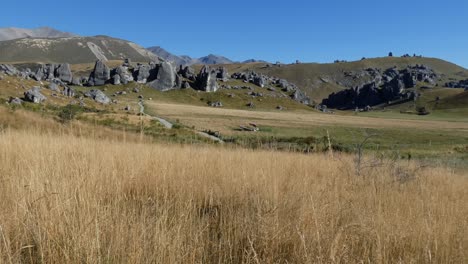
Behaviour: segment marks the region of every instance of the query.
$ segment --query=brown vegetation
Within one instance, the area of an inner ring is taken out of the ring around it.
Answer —
[[[5,263],[362,263],[466,263],[468,259],[468,206],[468,177],[440,168],[420,168],[417,163],[383,161],[385,165],[362,170],[360,177],[356,176],[353,157],[343,155],[306,155],[204,147],[129,143],[81,137],[5,129],[0,135],[0,262]]]

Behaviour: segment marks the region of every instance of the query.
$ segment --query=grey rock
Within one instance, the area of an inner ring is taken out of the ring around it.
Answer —
[[[77,86],[81,86],[82,84],[82,78],[80,77],[73,77],[72,80],[71,84]]]
[[[191,88],[191,86],[189,82],[185,81],[184,81],[181,88],[183,89],[187,89]]]
[[[70,64],[66,63],[62,64],[59,64],[54,73],[54,77],[59,79],[62,81],[67,83],[71,83],[73,78],[70,66]]]
[[[178,73],[176,76],[176,78],[175,87],[179,89],[181,89],[183,84],[183,80],[182,75],[181,77]]]
[[[110,78],[110,70],[108,66],[102,61],[98,60],[95,65],[94,69],[90,75],[88,82],[89,87],[90,86],[100,86],[105,84]]]
[[[96,89],[91,89],[93,90],[88,91],[84,94],[85,96],[94,100],[99,103],[105,104],[109,104],[111,101],[111,99],[100,90]]]
[[[218,86],[216,78],[217,74],[216,70],[212,70],[209,66],[205,65],[201,70],[197,77],[197,89],[207,92],[215,92],[218,90]]]
[[[266,84],[266,78],[262,75],[258,76],[255,76],[253,80],[253,83],[258,86],[264,88]]]
[[[462,80],[457,82],[455,81],[449,82],[445,84],[446,87],[451,88],[457,88],[468,89],[468,79],[466,80]]]
[[[0,64],[0,72],[10,76],[14,76],[19,74],[19,72],[14,66],[7,64]]]
[[[121,79],[120,75],[116,74],[115,74],[112,79],[112,83],[115,85],[120,85],[121,83]]]
[[[138,65],[134,73],[134,78],[137,82],[142,84],[146,84],[148,79],[150,76],[150,70],[152,70],[152,67],[149,65],[140,65],[142,64]]]
[[[56,83],[52,82],[51,82],[48,87],[49,89],[50,90],[55,92],[59,92],[60,91],[58,85]]]
[[[14,97],[10,98],[9,103],[15,105],[22,105],[23,102],[24,101],[19,98],[17,97],[12,98]]]
[[[172,63],[168,62],[163,62],[163,63],[159,65],[156,69],[156,79],[148,83],[148,87],[149,86],[154,89],[161,91],[167,91],[172,89],[177,86],[176,85],[176,72],[175,67]]]
[[[291,98],[296,101],[306,105],[309,105],[311,103],[310,99],[305,93],[298,89],[292,94]]]
[[[75,97],[76,93],[75,90],[68,86],[65,86],[62,92],[63,95],[67,97]]]
[[[216,102],[215,102],[210,103],[211,108],[212,107],[218,107],[216,108],[220,107],[224,107],[223,106],[222,102],[218,101]]]
[[[195,76],[195,70],[191,67],[189,66],[183,67],[181,64],[180,67],[178,74],[179,74],[183,77],[187,79],[189,79]]]
[[[217,75],[216,77],[224,82],[227,82],[229,79],[229,75],[227,69],[224,67],[220,67],[220,69],[219,67],[217,71]]]
[[[39,87],[33,87],[33,88],[29,90],[24,93],[25,100],[30,102],[37,103],[41,103],[47,99],[44,95],[40,93],[41,88]]]
[[[130,72],[129,73],[128,67],[122,66],[118,66],[113,72],[114,76],[115,74],[119,75],[121,83],[124,84],[124,85],[134,81],[134,78]]]

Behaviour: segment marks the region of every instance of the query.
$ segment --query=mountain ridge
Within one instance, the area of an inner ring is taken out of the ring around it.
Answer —
[[[32,29],[18,28],[14,27],[10,27],[0,28],[0,41],[4,41],[17,39],[28,38],[54,38],[79,37],[79,35],[72,33],[60,31],[56,29],[50,27],[44,26],[46,27],[40,27]]]

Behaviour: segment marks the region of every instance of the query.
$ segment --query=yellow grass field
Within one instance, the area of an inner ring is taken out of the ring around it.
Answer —
[[[383,165],[363,170],[361,177],[356,175],[353,157],[336,153],[307,155],[287,153],[226,149],[219,147],[165,145],[134,143],[57,133],[38,133],[33,130],[3,129],[0,133],[0,263],[468,263],[468,177],[443,168],[422,168],[417,163],[384,161]]]
[[[362,128],[382,128],[421,129],[432,130],[468,132],[468,123],[464,122],[413,120],[382,118],[369,117],[349,115],[336,115],[324,114],[308,111],[278,112],[280,111],[255,111],[232,109],[224,109],[159,102],[148,102],[147,104],[159,115],[175,120],[178,119],[187,125],[205,128],[212,128],[227,133],[232,133],[232,129],[225,129],[228,127],[236,127],[250,121],[256,121],[265,126],[309,127],[318,126],[334,126]]]

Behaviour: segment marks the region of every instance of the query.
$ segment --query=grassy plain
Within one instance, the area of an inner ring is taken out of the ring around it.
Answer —
[[[338,153],[305,155],[290,153],[200,146],[148,144],[125,142],[117,138],[99,139],[58,132],[42,133],[5,128],[0,135],[0,262],[5,263],[358,263],[466,263],[468,246],[467,220],[468,176],[443,168],[426,168],[415,162],[384,160],[370,169],[363,166],[358,177],[353,156]]]

